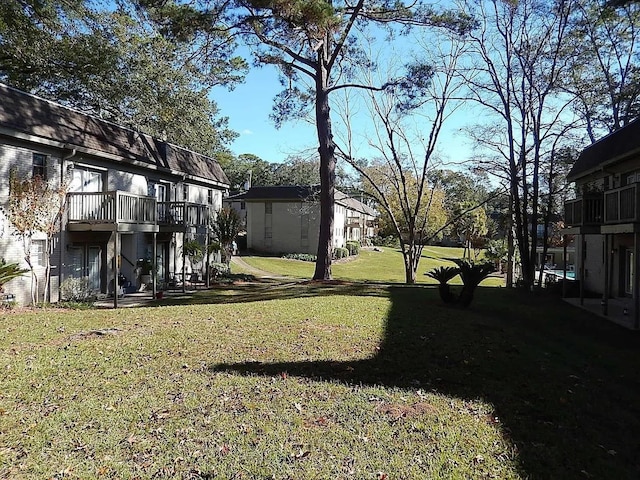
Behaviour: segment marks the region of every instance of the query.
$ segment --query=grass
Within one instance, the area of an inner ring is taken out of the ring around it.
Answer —
[[[382,252],[363,252],[357,260],[334,265],[334,275],[346,282],[329,286],[305,282],[242,282],[132,310],[64,311],[56,309],[7,313],[0,328],[0,478],[280,478],[438,478],[637,478],[640,473],[637,437],[640,432],[638,337],[570,307],[553,297],[525,296],[502,289],[480,287],[471,310],[444,308],[433,286],[382,285],[403,280],[401,253],[389,248]],[[294,277],[309,278],[314,265],[301,262],[251,257],[251,266]],[[457,253],[449,249],[427,249],[420,270],[427,271]]]
[[[382,251],[362,250],[357,258],[345,262],[341,261],[334,262],[332,266],[332,275],[335,279],[351,281],[390,283],[403,283],[405,279],[403,258],[400,250],[386,247]],[[314,272],[314,264],[310,262],[291,260],[275,257],[249,256],[242,256],[243,260],[252,267],[279,275],[298,279],[311,278]],[[446,258],[462,258],[463,248],[428,246],[423,251],[420,264],[416,277],[417,283],[426,284],[436,284],[436,281],[424,274],[436,267],[444,265],[455,266]],[[502,279],[493,276],[482,283],[486,286],[497,286],[504,283]],[[455,285],[462,284],[458,276],[449,283]],[[234,272],[239,271],[234,264]]]
[[[577,310],[554,298],[522,296],[504,289],[480,288],[471,310],[444,308],[432,286],[384,286],[370,284],[318,285],[311,283],[247,283],[201,292],[185,299],[166,300],[162,306],[134,309],[86,311],[45,310],[7,313],[0,328],[0,478],[25,479],[56,478],[292,478],[450,479],[455,478],[639,478],[638,435],[640,431],[640,365],[638,337]]]

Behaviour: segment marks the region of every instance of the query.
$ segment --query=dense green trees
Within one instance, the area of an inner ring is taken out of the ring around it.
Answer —
[[[234,43],[231,37],[221,32],[203,39],[194,29],[182,29],[178,36],[138,10],[134,2],[124,1],[97,9],[92,2],[78,0],[66,1],[58,0],[30,1],[8,0],[0,6],[0,78],[14,86],[67,104],[81,110],[207,154],[223,151],[235,134],[228,129],[226,118],[220,116],[217,106],[209,97],[209,89],[215,85],[232,85],[241,79],[247,64],[233,55]]]

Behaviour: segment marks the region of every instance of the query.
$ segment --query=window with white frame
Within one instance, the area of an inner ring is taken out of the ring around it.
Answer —
[[[103,180],[104,172],[92,170],[88,168],[80,166],[75,166],[72,172],[70,185],[69,186],[69,191],[78,193],[83,192],[85,193],[90,192],[101,192],[103,189]]]
[[[208,189],[207,192],[207,204],[209,205],[213,205],[214,203],[214,198],[213,189]]]
[[[266,202],[265,205],[265,214],[272,214],[273,209],[273,205],[272,202]]]
[[[39,177],[46,181],[47,178],[47,156],[43,154],[37,153],[33,153],[32,158],[32,177]]]
[[[185,184],[183,184],[182,191],[182,198],[185,202],[189,200],[189,185]]]
[[[30,257],[33,265],[41,266],[45,266],[46,262],[46,258],[45,254],[46,248],[46,240],[32,240],[31,245]]]

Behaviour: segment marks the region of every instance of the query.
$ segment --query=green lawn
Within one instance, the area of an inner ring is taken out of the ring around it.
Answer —
[[[85,311],[46,310],[5,313],[0,326],[0,478],[23,479],[64,478],[383,479],[638,478],[640,419],[640,338],[570,307],[554,297],[524,296],[499,288],[480,288],[469,311],[443,307],[433,286],[383,286],[368,284],[319,285],[307,282],[282,284],[263,282],[232,285],[183,299],[165,300],[161,306],[133,309]]]
[[[401,253],[398,249],[383,247],[381,252],[363,249],[355,260],[341,261],[335,262],[332,266],[332,276],[339,280],[388,283],[402,283],[405,279],[403,258]],[[314,263],[292,260],[275,257],[249,256],[242,256],[244,261],[255,268],[279,275],[302,279],[313,277]],[[463,248],[455,248],[431,246],[424,248],[416,279],[418,283],[431,284],[436,284],[436,281],[426,276],[425,273],[436,267],[443,265],[456,266],[446,258],[462,258]],[[504,284],[503,280],[493,277],[484,281],[482,285],[491,286],[496,286]],[[455,285],[461,283],[458,276],[451,283]]]

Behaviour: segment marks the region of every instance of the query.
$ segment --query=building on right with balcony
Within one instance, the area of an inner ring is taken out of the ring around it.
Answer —
[[[563,233],[575,236],[576,256],[576,274],[580,287],[580,304],[585,306],[585,298],[597,296],[601,313],[634,329],[640,329],[640,284],[637,274],[640,270],[640,119],[612,133],[586,148],[580,155],[568,175],[567,180],[576,184],[576,198],[565,203],[565,229]]]

